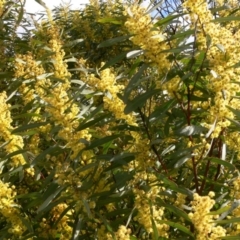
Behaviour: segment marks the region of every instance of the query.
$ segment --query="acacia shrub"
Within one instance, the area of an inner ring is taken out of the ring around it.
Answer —
[[[57,7],[52,13],[42,1],[38,0],[46,9],[46,19],[40,22],[31,22],[24,14],[24,1],[0,1],[1,23],[6,35],[1,35],[2,51],[0,104],[1,174],[0,186],[0,239],[200,239],[239,239],[239,201],[240,197],[239,156],[239,31],[239,6],[237,1],[225,2],[218,0],[212,2],[187,0],[182,3],[165,1],[153,4],[147,9],[136,2],[107,1],[102,3],[92,0],[83,10],[70,10],[68,6]],[[33,30],[26,29],[23,37],[16,34],[16,28],[36,24]],[[157,10],[158,18],[152,18]]]

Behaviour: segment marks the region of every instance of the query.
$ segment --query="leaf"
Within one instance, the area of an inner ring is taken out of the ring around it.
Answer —
[[[68,58],[63,61],[66,63],[71,62],[78,63],[78,60],[74,57],[70,57],[72,58]]]
[[[174,182],[170,180],[165,176],[161,174],[159,174],[157,175],[158,179],[159,179],[165,183],[171,190],[181,193],[188,196],[191,200],[193,197],[193,193],[189,189],[182,187],[178,185]]]
[[[16,155],[17,155],[27,152],[27,150],[25,149],[20,149],[18,150],[13,152],[7,155],[6,156],[4,159],[11,158]]]
[[[126,55],[127,59],[129,59],[137,57],[143,54],[144,52],[144,50],[133,50],[135,51],[128,52]]]
[[[234,115],[240,119],[240,110],[239,109],[235,109],[229,106],[225,106],[234,113]]]
[[[24,12],[24,7],[20,1],[21,6],[20,9],[20,14],[18,11],[18,18],[16,22],[16,26],[18,27],[21,22],[23,18]]]
[[[94,162],[92,163],[91,163],[87,165],[80,168],[81,169],[77,171],[78,173],[83,172],[94,167],[97,167],[98,165],[97,161],[96,163]]]
[[[134,99],[128,102],[127,103],[125,108],[124,111],[125,114],[129,114],[130,113],[138,108],[141,108],[149,98],[158,93],[159,93],[160,90],[158,89],[152,89],[154,90],[149,90],[146,92],[140,95],[139,95]]]
[[[223,213],[227,211],[231,208],[230,206],[226,206],[222,208],[221,208],[216,211],[213,211],[207,214],[208,215],[218,215]]]
[[[198,135],[202,133],[202,132],[206,130],[207,129],[201,126],[191,125],[190,126],[186,126],[182,128],[179,130],[175,131],[175,134],[182,136],[187,136]]]
[[[40,80],[45,79],[53,75],[53,73],[47,73],[37,76],[37,80]]]
[[[88,150],[86,149],[91,149],[96,147],[101,146],[104,144],[109,142],[121,136],[119,135],[113,135],[111,136],[103,137],[103,138],[92,141],[85,149]]]
[[[173,48],[161,51],[161,53],[169,53],[167,52],[174,53],[181,53],[189,49],[189,50],[192,49],[192,44],[191,42],[187,44],[185,44],[182,46],[176,47],[178,48]]]
[[[79,240],[80,238],[80,231],[82,227],[82,225],[83,219],[79,217],[79,218],[75,220],[75,222],[74,227],[72,232],[72,236],[71,240]]]
[[[240,204],[240,200],[235,199],[232,203],[230,207],[228,206],[226,206],[230,208],[228,209],[221,214],[217,220],[219,221],[224,219],[225,218],[230,214],[237,208],[238,208]]]
[[[15,116],[11,118],[15,119],[28,118],[34,117],[38,117],[41,118],[42,116],[42,115],[34,113],[25,113],[23,114],[15,115]]]
[[[169,221],[161,220],[160,219],[159,223],[164,223],[171,227],[176,228],[181,231],[186,233],[187,234],[192,237],[194,237],[193,233],[187,228],[184,226],[178,223]]]
[[[225,17],[217,18],[213,20],[210,21],[215,22],[222,23],[223,22],[236,21],[240,21],[240,16],[229,16]]]
[[[212,162],[222,165],[228,168],[232,171],[235,171],[236,169],[234,165],[224,160],[217,158],[211,157],[209,157],[205,159],[212,161],[210,162]]]
[[[126,223],[126,228],[128,226],[131,221],[132,217],[133,219],[133,214],[136,209],[136,207],[135,207],[131,210],[131,214],[130,212],[128,219]],[[128,212],[129,214],[129,211]]]
[[[196,61],[194,65],[194,69],[197,70],[198,70],[201,65],[202,65],[204,60],[205,60],[206,55],[205,51],[200,51],[196,57]]]
[[[161,156],[163,156],[170,152],[171,151],[173,151],[176,147],[176,145],[172,144],[169,145],[169,146],[162,151]]]
[[[126,53],[124,52],[111,59],[107,62],[106,62],[102,68],[99,70],[103,70],[110,67],[111,66],[112,66],[122,60],[126,57]]]
[[[92,214],[88,203],[87,200],[82,198],[82,201],[87,213],[89,219],[93,218],[92,217]]]
[[[52,200],[48,206],[46,206],[46,208],[42,211],[40,211],[36,217],[36,220],[38,220],[42,218],[46,213],[50,211],[55,207],[58,205],[63,203],[67,201],[65,200],[69,200],[69,196],[66,196],[58,198],[53,201]],[[67,187],[63,187],[64,189]]]
[[[32,222],[31,222],[26,218],[25,218],[20,215],[17,217],[20,218],[22,222],[26,227],[29,233],[33,233],[34,231],[33,232],[33,227]]]
[[[233,218],[225,220],[218,220],[212,222],[214,223],[221,224],[225,224],[236,223],[240,222],[240,218],[239,217],[237,218]]]
[[[0,149],[3,148],[11,142],[11,140],[7,140],[9,141],[4,142],[0,145]]]
[[[125,35],[127,36],[122,36],[110,39],[103,42],[99,44],[97,48],[99,48],[108,47],[116,44],[117,43],[122,42],[127,39],[129,39],[130,35]]]
[[[42,212],[40,211],[44,211],[44,210],[55,198],[65,187],[64,186],[60,187],[58,184],[54,183],[53,184],[49,186],[49,187],[43,196],[43,199],[47,198],[46,199],[40,206],[37,211],[37,213]]]
[[[38,127],[46,125],[49,123],[47,122],[42,122],[38,123],[32,123],[24,125],[20,127],[14,129],[12,132],[14,134],[24,131],[34,128],[40,128]]]
[[[33,193],[23,194],[15,196],[15,199],[18,199],[21,198],[19,199],[24,198],[31,199],[40,198],[41,196],[42,195],[38,192],[31,192]]]
[[[130,240],[136,240],[138,239],[134,236],[130,236]]]
[[[83,39],[75,39],[77,40],[70,41],[65,44],[65,46],[70,47],[72,47],[78,44],[79,43],[83,42],[85,40]]]
[[[216,47],[223,53],[225,53],[225,49],[223,45],[219,44],[216,44]]]
[[[186,221],[191,222],[191,220],[188,216],[188,214],[179,208],[171,204],[166,203],[160,198],[158,198],[157,201],[160,205],[164,207],[173,213],[180,218],[184,218]]]
[[[239,236],[223,236],[225,237],[220,237],[217,239],[226,240],[224,239],[229,240],[239,240]]]
[[[39,164],[39,161],[42,161],[43,165],[45,163],[46,157],[47,154],[52,155],[50,154],[55,155],[56,155],[64,151],[65,150],[57,146],[52,146],[47,149],[43,151],[37,156],[36,157],[31,164],[31,166],[35,166],[38,162]]]
[[[238,127],[240,127],[240,122],[237,121],[233,119],[231,119],[227,117],[224,118],[228,119],[228,120],[233,123]]]
[[[179,168],[180,167],[192,157],[190,153],[186,155],[178,160],[177,163],[174,164],[174,168]]]
[[[192,35],[193,34],[195,34],[195,30],[189,30],[185,31],[181,33],[174,34],[174,35],[170,37],[170,40],[173,40],[179,38],[186,38]],[[168,39],[167,41],[169,41]]]
[[[125,103],[126,103],[129,96],[133,88],[134,88],[138,85],[141,80],[141,77],[143,73],[148,67],[148,65],[147,64],[143,64],[139,69],[137,73],[132,77],[127,86],[125,89],[124,93],[124,97],[123,98]]]
[[[172,15],[168,15],[170,16],[165,17],[154,24],[155,27],[160,26],[167,24],[172,21],[172,20],[185,15],[185,13],[181,13],[183,14]]]
[[[203,97],[205,96],[198,97],[200,96],[191,95],[191,101],[201,101],[199,102],[207,101],[208,100],[208,96]]]
[[[11,171],[9,171],[0,175],[1,177],[5,177],[8,176],[8,177],[12,175],[13,174],[20,172],[22,172],[24,168],[22,167],[24,166],[20,166]]]
[[[34,239],[34,237],[37,235],[35,233],[31,233],[26,235],[24,233],[24,236],[21,236],[21,240],[25,240]],[[38,240],[45,240],[42,238],[38,238]],[[2,240],[2,238],[0,238],[0,240]]]
[[[34,0],[46,9],[48,9],[45,3],[41,0]]]
[[[82,85],[80,86],[87,84],[83,82],[83,81],[75,79],[74,79],[72,80],[71,81],[71,82],[77,84]]]
[[[110,23],[118,25],[122,25],[123,21],[123,19],[119,18],[107,17],[103,17],[105,18],[101,18],[97,20],[99,23]]]
[[[96,212],[96,216],[97,214],[98,216],[102,221],[109,232],[114,236],[113,233],[114,235],[112,227],[109,225],[107,221],[104,217],[104,216]],[[115,240],[115,236],[114,239]]]
[[[152,217],[151,219],[153,231],[153,238],[154,240],[158,240],[158,235],[159,237],[158,232],[154,219],[153,221],[153,219]]]
[[[177,103],[177,101],[174,97],[174,99],[170,99],[170,100],[162,104],[161,105],[160,107],[156,108],[154,112],[149,116],[149,120],[152,121],[156,120],[155,119],[157,120],[159,117],[161,115],[168,111],[171,107]]]
[[[167,121],[165,122],[164,129],[164,133],[166,136],[167,138],[169,136],[170,124],[172,119],[171,118],[173,117],[168,117]]]
[[[13,78],[13,73],[11,72],[0,72],[0,75],[1,79],[7,77],[11,78],[12,76]],[[16,60],[16,59],[15,58],[15,60]],[[20,59],[19,60],[20,62]],[[24,63],[25,63],[25,62],[24,61]]]
[[[121,167],[124,165],[126,165],[131,161],[135,159],[135,156],[132,154],[127,154],[121,158],[119,157],[120,158],[115,158],[115,160],[113,161],[111,161],[113,158],[110,159],[111,163],[112,163],[110,166],[105,169],[105,171],[109,171],[110,170]]]

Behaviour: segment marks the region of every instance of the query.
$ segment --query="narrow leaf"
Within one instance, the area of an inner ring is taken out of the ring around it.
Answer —
[[[157,89],[153,89],[155,90],[150,90],[142,94],[137,96],[136,98],[131,101],[128,102],[126,108],[125,106],[124,112],[125,114],[129,114],[130,113],[138,108],[141,108],[149,98],[158,93],[159,93],[159,90]]]
[[[54,192],[47,197],[47,198],[38,209],[37,211],[38,213],[44,210],[53,200],[65,187],[61,187],[59,186]]]
[[[132,89],[136,87],[140,81],[141,77],[144,72],[148,67],[148,65],[144,64],[139,68],[139,69],[137,73],[132,77],[127,86],[124,92],[124,102],[127,102],[127,100],[130,94]]]
[[[210,157],[206,159],[210,160],[212,162],[222,165],[228,168],[232,171],[235,171],[236,169],[234,165],[224,160],[218,158]]]
[[[127,58],[129,59],[134,58],[143,54],[145,52],[142,50],[133,50],[135,51],[128,52],[126,55]]]
[[[230,206],[226,206],[222,208],[221,208],[216,211],[213,211],[207,214],[208,215],[218,215],[223,213],[227,211],[231,208]]]
[[[172,20],[182,16],[186,14],[178,14],[176,15],[170,15],[160,20],[156,23],[153,25],[157,27],[157,26],[161,26],[167,24],[172,21]]]
[[[104,17],[106,18],[102,18],[98,19],[98,22],[101,23],[110,23],[118,25],[121,25],[122,23],[122,19],[118,18],[108,17]]]
[[[160,220],[159,223],[164,223],[171,227],[176,228],[181,231],[186,233],[187,234],[192,237],[194,237],[193,233],[187,228],[184,226],[178,223],[169,221]]]
[[[34,128],[40,128],[38,127],[46,125],[49,123],[47,122],[42,122],[38,123],[33,123],[25,125],[22,126],[17,128],[12,131],[13,134],[28,130]]]
[[[130,37],[130,35],[125,35],[127,36],[122,36],[110,39],[103,42],[98,45],[98,48],[108,47],[116,44],[117,43],[122,42]]]
[[[115,139],[121,136],[119,135],[111,135],[113,136],[108,136],[103,138],[92,141],[89,145],[89,146],[86,147],[86,149],[91,149],[102,145]]]
[[[218,22],[219,23],[233,21],[240,21],[240,16],[229,16],[225,17],[217,18],[213,20],[211,21],[213,22]]]
[[[154,240],[158,240],[158,235],[159,237],[158,232],[154,219],[153,221],[153,219],[152,217],[151,219],[153,231],[153,238]]]
[[[236,223],[240,222],[240,218],[238,217],[239,218],[234,218],[223,220],[218,220],[214,221],[214,223],[221,224],[225,224]]]
[[[124,52],[111,59],[107,62],[106,62],[102,68],[100,69],[103,70],[110,67],[115,64],[119,62],[125,58],[126,57],[126,53]]]

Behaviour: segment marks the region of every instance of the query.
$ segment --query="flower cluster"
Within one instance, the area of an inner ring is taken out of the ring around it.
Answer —
[[[4,10],[4,8],[6,1],[7,0],[0,0],[0,14],[1,16]]]
[[[188,214],[196,230],[196,239],[199,240],[216,240],[220,237],[226,236],[226,230],[220,226],[214,226],[213,220],[219,216],[215,215],[210,215],[210,211],[216,202],[212,199],[210,198],[214,196],[214,192],[209,192],[209,196],[199,196],[196,192],[193,196],[193,201],[191,202],[192,206],[192,212]]]
[[[230,194],[235,201],[240,201],[240,177],[238,177],[234,180],[233,184],[233,188],[231,190]],[[240,226],[239,222],[235,222],[237,223],[233,223],[233,226],[230,232],[229,233],[230,236],[239,236],[240,234]],[[235,218],[239,218],[240,216],[240,206],[236,206],[238,207],[234,209],[232,213],[232,216]]]
[[[168,238],[168,234],[169,226],[166,224],[159,223],[158,221],[164,220],[164,207],[161,207],[157,206],[156,199],[159,193],[159,192],[164,190],[164,188],[159,188],[159,186],[155,186],[151,183],[157,178],[152,174],[147,174],[146,172],[144,177],[143,174],[145,173],[140,173],[135,175],[134,185],[133,190],[135,198],[135,206],[138,211],[138,212],[134,220],[140,223],[145,229],[148,234],[154,233],[153,232],[153,225],[152,220],[154,221],[158,232],[158,235],[164,237]],[[138,188],[137,183],[140,179],[144,178],[150,182],[150,190],[147,192]]]
[[[126,14],[128,18],[126,22],[125,21],[125,26],[128,32],[133,35],[130,39],[134,44],[140,47],[144,51],[145,61],[149,61],[157,66],[159,72],[162,72],[169,68],[170,64],[167,58],[168,54],[161,52],[170,48],[167,45],[164,41],[165,37],[161,31],[157,30],[152,30],[154,26],[153,27],[151,16],[145,13],[146,10],[138,5],[134,5],[126,9]]]
[[[0,213],[4,218],[10,225],[10,227],[8,231],[12,234],[12,236],[20,237],[26,229],[26,228],[21,219],[21,213],[19,209],[19,207],[13,200],[16,195],[15,187],[14,186],[10,187],[10,185],[1,181],[0,182]]]
[[[60,35],[58,27],[53,24],[50,28],[47,29],[47,35],[50,36],[51,36],[51,38],[48,45],[54,54],[52,57],[53,59],[54,71],[54,75],[57,79],[58,78],[65,82],[61,84],[63,85],[63,88],[67,90],[70,86],[70,82],[69,79],[71,76],[67,68],[67,64],[64,60],[65,53],[63,49],[62,48],[62,43],[60,40]]]
[[[225,128],[229,126],[231,122],[225,117],[234,118],[233,113],[226,107],[239,108],[240,104],[239,99],[235,98],[240,89],[238,82],[240,81],[239,74],[239,70],[232,67],[239,61],[240,53],[240,45],[239,41],[240,37],[240,31],[233,32],[219,23],[212,22],[214,17],[208,8],[208,2],[199,0],[197,1],[187,0],[184,4],[191,16],[194,27],[197,27],[196,39],[199,44],[199,50],[204,50],[205,52],[211,68],[210,75],[205,78],[208,82],[208,88],[215,94],[209,110],[208,121],[205,125],[206,127],[210,128],[212,123],[217,119],[216,126],[211,136],[213,138],[217,138]],[[208,38],[212,39],[209,44]]]
[[[71,221],[70,217],[72,213],[71,213],[70,209],[62,218],[61,216],[62,212],[68,207],[67,204],[59,204],[52,209],[50,213],[51,219],[47,220],[44,217],[39,225],[39,230],[38,228],[39,233],[39,237],[49,238],[51,235],[54,239],[57,235],[60,240],[70,239],[72,235],[72,228],[68,225]],[[55,222],[58,221],[58,223],[54,229],[51,225],[51,222]],[[59,221],[60,216],[61,218]]]
[[[74,158],[84,146],[84,143],[79,143],[79,139],[84,138],[88,140],[91,138],[87,130],[75,133],[75,129],[78,127],[79,123],[76,117],[79,112],[79,107],[70,100],[67,93],[70,87],[70,83],[69,79],[72,75],[68,72],[67,65],[64,61],[65,53],[62,48],[62,43],[59,39],[59,30],[53,22],[51,28],[47,29],[49,40],[48,46],[54,54],[50,57],[54,67],[53,69],[55,78],[61,79],[61,83],[58,83],[55,87],[51,80],[43,77],[39,80],[37,80],[37,76],[45,74],[44,68],[40,64],[41,62],[35,60],[31,53],[24,55],[19,55],[16,57],[15,76],[19,78],[21,77],[25,79],[33,78],[36,82],[34,85],[34,90],[24,84],[19,88],[24,95],[24,100],[26,103],[34,99],[33,93],[36,93],[46,104],[45,109],[51,116],[55,124],[62,126],[62,128],[57,135],[62,139],[68,141],[68,147],[73,150],[72,158]],[[44,89],[52,89],[50,94]],[[44,28],[39,27],[40,32],[44,31]]]
[[[186,195],[179,193],[177,193],[177,198],[175,202],[175,205],[179,207],[179,208],[183,208],[182,207],[186,202]]]
[[[123,90],[124,86],[116,83],[116,76],[112,73],[110,69],[104,69],[104,70],[100,72],[100,78],[95,77],[93,74],[89,76],[87,83],[94,88],[105,93],[105,95],[103,99],[104,103],[104,108],[107,109],[114,114],[117,119],[122,119],[126,120],[127,123],[131,125],[136,125],[136,121],[134,116],[131,114],[126,115],[124,112],[125,105],[123,101],[122,100],[118,98],[117,94],[121,92]]]
[[[129,164],[128,168],[132,166],[134,163],[134,168],[145,171],[147,167],[152,166],[154,166],[154,159],[152,158],[152,154],[150,148],[150,141],[142,136],[137,132],[130,131],[130,135],[133,139],[131,143],[125,147],[131,152],[136,153],[136,155],[135,162]]]
[[[169,81],[163,84],[163,90],[167,90],[168,95],[172,97],[173,97],[177,95],[177,97],[179,93],[178,92],[181,87],[182,84],[180,80],[179,76],[177,76],[173,78]]]
[[[127,229],[125,226],[121,225],[120,225],[118,230],[115,234],[116,238],[116,240],[130,240],[131,229]]]
[[[0,92],[0,106],[1,104],[0,113],[0,137],[1,137],[8,143],[5,147],[6,152],[9,153],[13,153],[18,150],[23,148],[24,146],[23,138],[21,136],[12,134],[11,131],[15,129],[11,126],[12,121],[10,109],[10,105],[6,103],[7,97],[6,92],[2,92],[1,94]],[[25,164],[25,160],[22,155],[18,154],[12,157],[12,162],[11,160],[10,164],[15,167]]]

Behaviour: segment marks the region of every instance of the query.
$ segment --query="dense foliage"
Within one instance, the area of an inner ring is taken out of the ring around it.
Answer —
[[[41,0],[35,0],[47,10],[43,19],[26,13],[24,1],[18,0],[12,1],[0,0],[0,46],[1,50],[0,79],[0,239],[97,239],[101,240],[114,239],[118,240],[137,239],[195,239],[199,240],[240,239],[240,178],[239,174],[240,158],[240,34],[239,26],[240,12],[238,0],[214,0],[154,1],[146,9],[138,1],[92,1],[81,10],[72,10],[66,5],[58,7],[51,12]]]

